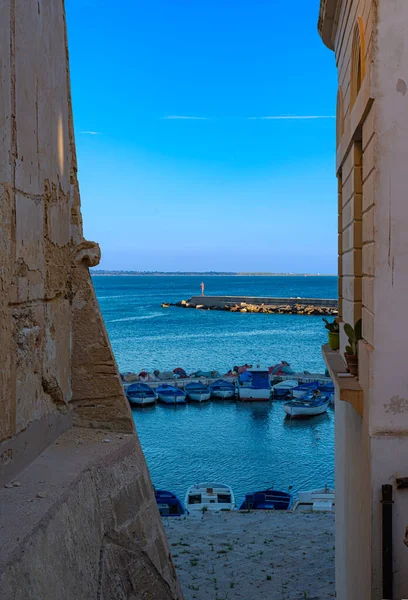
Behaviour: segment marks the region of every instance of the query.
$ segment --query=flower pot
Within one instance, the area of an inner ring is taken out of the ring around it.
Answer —
[[[339,348],[339,333],[337,332],[328,332],[328,343],[331,349],[334,350],[338,350]]]
[[[351,375],[356,376],[358,375],[358,356],[356,355],[352,355],[345,353],[344,355],[347,363],[348,369]]]

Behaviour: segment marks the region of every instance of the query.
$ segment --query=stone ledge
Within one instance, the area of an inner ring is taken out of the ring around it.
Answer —
[[[129,597],[142,598],[147,584],[142,574],[146,570],[150,572],[151,598],[155,600],[170,600],[182,598],[154,497],[152,486],[137,437],[132,434],[109,433],[105,430],[91,430],[83,428],[73,428],[63,434],[14,480],[19,486],[0,489],[0,537],[2,541],[0,552],[0,597],[4,600],[56,600],[110,598],[109,586],[113,580],[124,582],[123,587],[131,584],[132,590],[116,596],[119,600]],[[101,578],[106,588],[97,596]]]
[[[363,394],[363,390],[357,378],[355,377],[341,377],[340,374],[346,373],[346,366],[338,351],[333,351],[327,343],[322,348],[323,357],[336,389],[336,394],[339,400],[350,403],[359,414],[363,417],[364,398]]]

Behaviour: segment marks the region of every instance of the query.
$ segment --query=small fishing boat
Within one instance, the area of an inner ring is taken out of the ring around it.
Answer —
[[[295,387],[291,389],[292,398],[297,398],[302,396],[307,393],[312,392],[317,389],[320,389],[320,384],[318,380],[314,381],[302,383]]]
[[[210,389],[201,382],[197,381],[198,382],[192,382],[187,384],[184,388],[185,392],[186,392],[189,399],[196,402],[202,402],[207,401],[211,398],[211,393]]]
[[[291,395],[293,389],[299,386],[298,380],[284,380],[272,386],[273,394],[274,399],[283,399]]]
[[[185,499],[185,505],[188,511],[212,510],[216,511],[227,510],[231,510],[235,508],[235,500],[233,492],[230,486],[224,484],[213,482],[206,482],[190,486],[187,491]]]
[[[283,404],[283,408],[289,417],[308,417],[320,415],[326,412],[330,403],[330,396],[327,394],[322,394],[318,391],[314,392],[290,401]]]
[[[182,389],[166,384],[162,384],[156,388],[156,392],[161,402],[168,404],[186,404],[186,393]]]
[[[155,495],[156,501],[160,514],[163,516],[171,517],[184,515],[187,512],[183,505],[179,499],[176,495],[169,491],[163,490],[155,490]]]
[[[334,385],[331,381],[326,383],[319,385],[319,389],[322,393],[327,394],[331,397],[330,398],[331,403],[334,403],[335,391]]]
[[[142,383],[133,383],[127,387],[126,392],[127,397],[129,402],[132,406],[145,406],[154,405],[158,399],[158,395],[156,393],[148,384]]]
[[[335,503],[335,490],[327,486],[326,487],[305,492],[300,492],[293,505],[293,510],[310,510],[314,512],[325,511],[334,511]]]
[[[239,397],[241,401],[266,401],[270,400],[271,390],[271,385],[269,379],[268,369],[263,369],[258,366],[257,368],[251,368],[242,373],[237,380],[237,385]]]
[[[218,380],[212,383],[211,383],[209,387],[212,395],[215,398],[222,399],[226,399],[235,397],[235,388],[234,384],[228,381],[222,380]]]
[[[275,490],[271,488],[265,490],[247,494],[240,507],[239,510],[290,510],[293,502],[293,498],[291,494],[286,492]]]

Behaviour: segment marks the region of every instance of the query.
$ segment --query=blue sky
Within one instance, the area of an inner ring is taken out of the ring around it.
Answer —
[[[317,33],[318,0],[167,0],[66,0],[74,114],[85,237],[99,242],[103,251],[100,268],[146,270],[213,270],[335,273],[337,264],[337,204],[334,171],[336,74],[333,54],[325,48]],[[264,118],[287,117],[330,117],[328,118]]]

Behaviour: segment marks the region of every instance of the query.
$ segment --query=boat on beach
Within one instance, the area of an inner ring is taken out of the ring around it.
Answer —
[[[187,383],[183,390],[186,392],[189,399],[196,402],[202,402],[210,400],[211,394],[210,389],[201,382],[199,381],[195,382]]]
[[[317,391],[307,394],[299,398],[283,403],[283,409],[290,418],[299,417],[310,417],[322,414],[326,412],[330,403],[330,396],[327,394],[323,394]]]
[[[335,490],[327,486],[323,488],[304,492],[300,492],[293,505],[292,510],[310,510],[314,512],[327,511],[334,511],[335,505]]]
[[[156,388],[156,392],[160,401],[166,404],[173,404],[173,405],[186,403],[186,393],[182,389],[166,384],[162,384]]]
[[[271,394],[271,386],[268,369],[264,369],[259,367],[255,368],[251,368],[241,373],[236,382],[240,401],[269,401]]]
[[[148,384],[142,383],[133,383],[127,387],[126,392],[127,397],[129,402],[132,406],[137,406],[141,407],[154,405],[158,399],[158,395],[156,393]]]
[[[187,512],[183,505],[177,496],[171,492],[166,490],[155,489],[155,497],[156,501],[159,511],[162,516],[171,517],[176,517],[184,515]]]
[[[272,386],[273,398],[276,399],[284,399],[292,394],[292,390],[296,388],[299,384],[297,380],[284,380]]]
[[[214,482],[206,482],[190,486],[187,491],[185,499],[185,506],[187,510],[193,512],[207,510],[217,511],[226,510],[231,510],[235,508],[235,498],[231,487],[225,484]]]
[[[228,381],[222,380],[218,380],[211,383],[209,387],[211,392],[211,394],[214,398],[221,399],[227,399],[235,397],[235,387],[233,383]]]
[[[241,504],[238,510],[290,510],[293,502],[293,496],[289,493],[268,488],[270,489],[246,494],[245,498]]]

